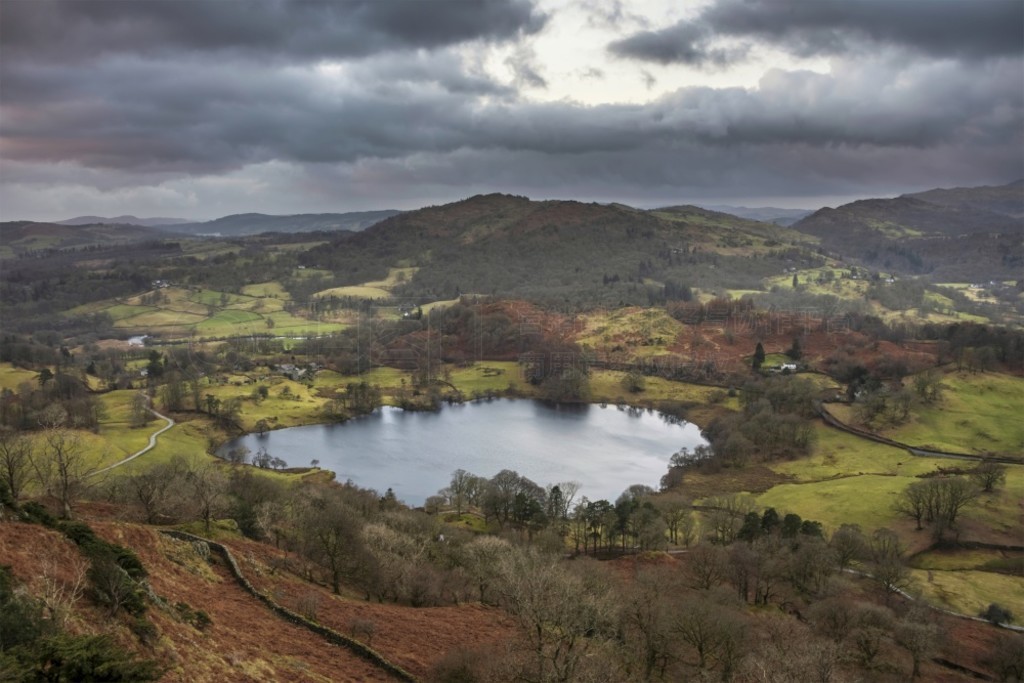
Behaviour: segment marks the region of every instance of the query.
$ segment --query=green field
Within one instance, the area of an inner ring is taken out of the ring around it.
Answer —
[[[1013,623],[1018,624],[1024,623],[1024,617],[1019,606],[1024,605],[1024,578],[973,570],[941,571],[916,569],[911,572],[922,597],[931,603],[962,614],[977,615],[993,603],[1008,607],[1014,615]]]
[[[386,279],[368,282],[357,285],[329,288],[316,293],[313,297],[320,298],[333,296],[340,297],[347,297],[367,299],[390,299],[394,288],[412,278],[418,268],[411,267],[391,268]]]
[[[942,381],[948,387],[941,403],[935,406],[918,406],[907,423],[896,428],[884,431],[884,435],[904,443],[918,446],[963,453],[1017,455],[1024,454],[1024,379],[990,373],[969,374],[968,373],[947,374]]]
[[[152,305],[142,305],[143,297],[151,297],[154,292],[136,296],[121,302],[99,302],[73,309],[69,314],[81,315],[102,312],[109,314],[114,320],[114,326],[127,332],[152,334],[167,339],[182,338],[190,336],[209,337],[223,337],[240,334],[269,334],[285,336],[304,336],[310,334],[325,334],[342,330],[347,324],[337,321],[316,321],[294,315],[283,310],[289,295],[277,281],[246,286],[241,294],[228,293],[215,290],[195,290],[173,287],[157,290],[160,299]]]
[[[688,383],[672,381],[659,377],[645,377],[645,389],[641,392],[631,393],[624,388],[622,383],[626,376],[626,372],[607,370],[592,370],[590,379],[591,399],[596,402],[619,403],[617,402],[641,403],[649,401],[675,401],[694,404],[707,404],[714,396],[722,406],[733,409],[738,409],[738,400],[734,398],[727,398],[723,389]]]
[[[2,363],[0,366],[0,389],[8,389],[13,391],[17,391],[19,386],[25,382],[31,383],[35,386],[38,386],[38,372],[13,367],[10,363]]]
[[[773,507],[781,511],[795,512],[804,518],[820,521],[828,530],[834,530],[843,524],[854,523],[869,531],[880,527],[891,527],[899,519],[892,509],[892,503],[899,492],[915,479],[914,478],[879,475],[848,476],[814,483],[777,485],[756,498],[760,507]]]
[[[354,285],[352,286],[347,286],[331,288],[317,292],[314,296],[318,298],[335,297],[343,298],[346,297],[368,299],[389,299],[391,296],[391,292],[382,288],[363,285]]]
[[[519,365],[515,362],[489,361],[484,361],[465,368],[456,368],[451,371],[450,379],[464,394],[471,395],[475,392],[503,392],[511,385],[515,387],[517,391],[528,391],[533,388],[524,381]]]
[[[290,299],[290,296],[280,283],[275,281],[249,285],[244,286],[241,291],[245,295],[253,297],[268,297],[284,299]]]

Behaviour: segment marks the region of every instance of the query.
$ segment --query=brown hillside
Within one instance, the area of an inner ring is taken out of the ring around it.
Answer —
[[[205,562],[189,543],[168,538],[152,528],[129,523],[88,521],[100,537],[133,549],[146,567],[153,593],[168,606],[151,605],[146,615],[160,633],[153,646],[142,646],[127,628],[129,617],[119,616],[112,620],[83,597],[76,604],[66,627],[74,633],[98,633],[112,626],[119,644],[143,657],[155,659],[168,669],[162,682],[276,681],[310,681],[379,682],[396,680],[392,675],[343,648],[328,643],[310,631],[278,617],[234,581],[222,561]],[[287,607],[294,609],[299,598],[315,595],[320,606],[318,613],[321,623],[349,636],[354,620],[373,624],[371,647],[417,676],[422,676],[451,649],[461,645],[475,646],[505,640],[513,634],[512,622],[498,610],[473,605],[427,609],[369,603],[332,596],[329,591],[270,568],[271,561],[282,554],[260,544],[239,540],[229,544],[244,573],[259,589],[269,592]],[[39,526],[13,522],[0,524],[0,557],[35,596],[44,593],[45,576],[66,583],[73,581],[76,568],[88,567],[75,546],[57,532]],[[201,631],[180,619],[174,607],[180,603],[209,614],[212,624]]]

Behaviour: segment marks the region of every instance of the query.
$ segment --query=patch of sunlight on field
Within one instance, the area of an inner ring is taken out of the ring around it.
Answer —
[[[450,307],[458,303],[460,299],[456,298],[457,299],[435,301],[425,304],[421,307],[424,313],[427,314],[436,309],[441,309]]]
[[[726,391],[718,388],[667,380],[660,377],[645,377],[645,388],[643,392],[631,393],[621,385],[627,373],[613,370],[592,370],[590,381],[591,393],[593,401],[617,402],[620,398],[630,402],[655,401],[675,401],[704,404],[710,402],[713,397],[724,397]]]
[[[316,299],[330,296],[369,299],[389,299],[392,295],[391,290],[411,279],[419,268],[413,267],[405,267],[403,268],[391,268],[387,277],[382,280],[371,281],[356,285],[330,288],[318,292],[313,295]]]
[[[525,390],[533,388],[523,379],[520,365],[513,361],[483,361],[464,368],[452,368],[450,375],[450,381],[466,394],[471,395],[475,392],[504,392],[510,384],[521,390]]]
[[[303,242],[283,244],[277,244],[269,246],[269,250],[273,252],[283,252],[304,251],[328,244],[330,242],[323,240],[316,241]]]
[[[924,322],[939,323],[966,322],[989,323],[988,318],[973,314],[959,312],[949,315],[932,312],[923,315],[920,310],[916,308],[898,311],[886,308],[872,300],[873,312],[884,321],[888,323],[898,322],[912,324],[918,324]]]
[[[651,348],[664,347],[673,343],[685,328],[683,324],[673,318],[661,309],[632,307],[588,315],[581,318],[584,328],[576,341],[595,347],[602,347],[617,341],[637,353],[642,348]]]
[[[210,318],[196,325],[196,333],[205,336],[224,336],[241,333],[262,332],[267,332],[266,324],[261,316],[252,312],[235,310],[221,310]]]
[[[193,302],[208,306],[226,307],[246,301],[248,298],[229,292],[223,292],[216,290],[203,289],[189,292],[188,299]]]
[[[349,325],[345,323],[335,322],[327,322],[299,317],[285,311],[277,311],[264,316],[273,321],[273,328],[266,328],[267,332],[277,335],[315,336],[332,333],[346,329]]]
[[[262,383],[268,387],[268,398],[257,402],[252,396],[260,384],[227,384],[208,387],[203,392],[204,396],[209,394],[223,401],[233,398],[242,398],[239,420],[245,431],[255,431],[255,425],[261,419],[267,420],[272,428],[277,428],[315,423],[322,420],[319,413],[326,400],[312,395],[305,384],[281,378],[274,378],[270,383]]]
[[[102,309],[103,312],[111,316],[115,323],[142,314],[147,313],[160,312],[157,308],[152,306],[148,306],[121,304],[115,304]]]
[[[893,500],[906,486],[916,480],[912,477],[873,475],[862,475],[802,484],[783,484],[775,486],[757,497],[757,505],[796,513],[807,519],[820,521],[829,529],[835,529],[843,524],[856,523],[868,532],[878,528],[891,526],[898,518],[892,507]]]
[[[294,277],[306,279],[331,277],[333,274],[331,270],[312,268],[297,268],[292,272],[292,276]]]
[[[398,268],[390,268],[388,276],[382,280],[367,282],[363,286],[389,289],[406,282],[412,278],[419,269],[418,267],[402,267]]]
[[[894,429],[884,431],[883,435],[908,444],[950,451],[982,454],[990,452],[1011,455],[1024,454],[1024,395],[1024,379],[993,373],[966,374],[960,373],[944,376],[943,381],[947,388],[941,403],[934,406],[916,406],[909,422]]]
[[[290,299],[290,295],[280,282],[274,281],[269,282],[247,285],[241,289],[242,294],[249,296],[265,298],[270,297],[284,299]]]
[[[114,327],[136,329],[162,327],[186,327],[199,324],[206,320],[206,316],[204,315],[165,310],[157,310],[117,321]]]
[[[9,389],[16,392],[21,383],[28,382],[33,384],[34,388],[38,386],[38,372],[16,368],[10,363],[2,363],[0,366],[0,389]]]
[[[401,380],[405,379],[407,383],[411,385],[410,377],[409,373],[395,368],[385,367],[377,367],[357,376],[345,377],[345,383],[365,381],[371,385],[377,385],[383,388],[399,388],[401,385]]]
[[[368,299],[389,299],[391,295],[390,291],[378,287],[374,287],[363,285],[354,285],[350,286],[336,287],[320,291],[313,295],[317,298],[324,298],[333,296],[341,298],[346,297]]]
[[[1010,608],[1014,615],[1013,623],[1022,624],[1022,616],[1020,606],[1024,604],[1024,578],[974,570],[938,571],[914,568],[911,572],[923,597],[929,602],[959,613],[976,616],[990,605],[994,603]]]

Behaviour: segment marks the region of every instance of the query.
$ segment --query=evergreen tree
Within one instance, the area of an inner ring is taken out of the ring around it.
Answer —
[[[753,357],[752,366],[754,370],[759,370],[765,361],[766,355],[762,343],[758,342]]]
[[[786,355],[793,360],[799,360],[802,356],[802,349],[800,341],[798,337],[793,340],[791,347],[786,351]]]

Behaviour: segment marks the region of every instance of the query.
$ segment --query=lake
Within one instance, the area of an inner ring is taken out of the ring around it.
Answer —
[[[352,480],[356,485],[384,492],[389,488],[408,505],[422,505],[425,499],[449,484],[451,472],[460,468],[488,479],[503,469],[511,469],[541,485],[563,481],[581,482],[580,496],[613,501],[631,484],[645,484],[656,489],[672,455],[684,446],[691,450],[705,442],[696,424],[667,422],[658,413],[612,406],[582,405],[552,405],[536,401],[505,399],[448,406],[437,412],[409,412],[386,406],[373,414],[342,424],[302,426],[270,432],[262,436],[251,434],[222,446],[220,454],[241,444],[255,454],[260,447],[292,466],[307,466],[316,458],[321,467],[336,472],[338,481]]]

